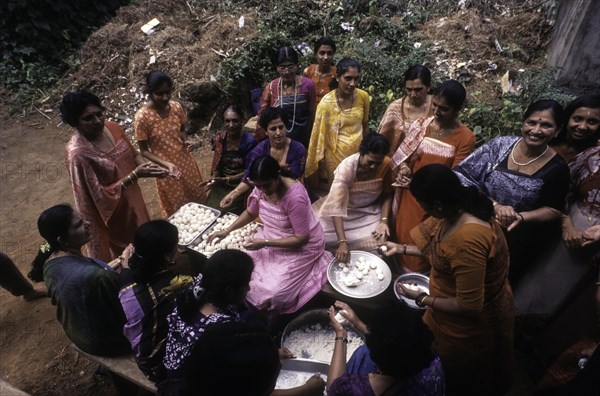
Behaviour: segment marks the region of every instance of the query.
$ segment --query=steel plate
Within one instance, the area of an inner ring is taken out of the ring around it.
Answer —
[[[344,273],[337,260],[334,259],[329,265],[327,273],[328,280],[334,289],[340,293],[349,297],[361,299],[371,298],[380,294],[385,291],[392,281],[392,276],[391,271],[387,264],[379,257],[371,253],[360,251],[350,251],[351,258],[347,266],[349,270],[348,274]],[[381,267],[384,277],[382,281],[377,278],[376,269],[370,269],[367,275],[363,275],[363,277],[358,285],[353,287],[346,286],[344,279],[351,273],[357,271],[356,264],[362,256],[367,264],[375,262],[380,269]]]

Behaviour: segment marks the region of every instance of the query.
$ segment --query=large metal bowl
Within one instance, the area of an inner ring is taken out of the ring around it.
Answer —
[[[289,323],[284,330],[281,339],[281,347],[287,348],[299,358],[315,360],[329,364],[332,356],[335,336],[335,332],[330,324],[329,314],[327,309],[314,309],[303,313]],[[346,358],[349,359],[352,354],[359,346],[364,344],[362,337],[352,326],[346,328],[348,335],[349,342],[347,346],[347,354]],[[305,343],[297,343],[289,336],[294,332],[303,334],[307,337]]]
[[[361,299],[371,298],[380,294],[385,291],[392,281],[392,276],[390,268],[381,258],[374,254],[362,251],[350,251],[350,260],[347,266],[351,272],[355,271],[355,263],[362,257],[368,263],[376,263],[383,273],[383,280],[377,278],[376,270],[369,270],[367,275],[363,275],[359,285],[352,287],[346,286],[344,279],[348,274],[344,273],[337,260],[335,259],[330,263],[327,271],[328,281],[335,290],[344,295],[349,297]]]
[[[398,283],[404,283],[415,284],[420,288],[420,292],[424,292],[429,293],[429,277],[426,276],[419,273],[414,273],[410,272],[398,276],[394,282],[394,292],[397,298],[407,303],[408,306],[415,309],[424,309],[427,307],[421,307],[417,306],[414,300],[407,298],[401,294],[398,289],[399,288]]]

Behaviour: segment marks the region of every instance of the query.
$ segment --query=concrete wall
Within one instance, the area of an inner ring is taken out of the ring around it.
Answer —
[[[562,0],[559,9],[553,38],[548,53],[548,65],[562,68],[557,72],[557,79],[559,83],[578,89],[600,89],[600,0]]]

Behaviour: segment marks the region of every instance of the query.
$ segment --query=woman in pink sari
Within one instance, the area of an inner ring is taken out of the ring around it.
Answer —
[[[269,156],[262,156],[255,159],[249,168],[248,179],[255,186],[248,200],[247,208],[228,229],[211,234],[208,239],[210,243],[217,237],[222,238],[232,231],[245,225],[259,217],[264,225],[245,246],[255,263],[255,267],[251,277],[250,288],[246,298],[254,306],[260,310],[276,313],[294,313],[315,296],[327,281],[326,270],[333,257],[330,253],[324,250],[325,244],[322,228],[311,207],[307,192],[301,183],[291,178],[286,177],[276,160]]]
[[[91,238],[87,244],[88,256],[108,262],[118,256],[132,240],[137,227],[150,219],[137,180],[144,177],[163,177],[167,172],[157,166],[146,162],[130,143],[121,127],[116,123],[104,120],[104,110],[98,97],[86,91],[69,92],[64,96],[60,106],[61,116],[64,122],[75,128],[74,132],[66,147],[66,163],[71,177],[74,196],[77,209],[90,224]]]

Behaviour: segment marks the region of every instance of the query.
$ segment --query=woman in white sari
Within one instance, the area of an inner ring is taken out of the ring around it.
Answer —
[[[365,137],[360,146],[359,152],[344,159],[335,170],[333,183],[329,195],[314,203],[313,208],[318,214],[325,234],[326,249],[335,249],[336,259],[343,262],[348,262],[350,250],[376,251],[377,247],[387,240],[389,236],[389,220],[393,195],[392,187],[393,177],[390,167],[390,160],[387,156],[389,149],[389,143],[386,138],[381,135],[372,133]]]

